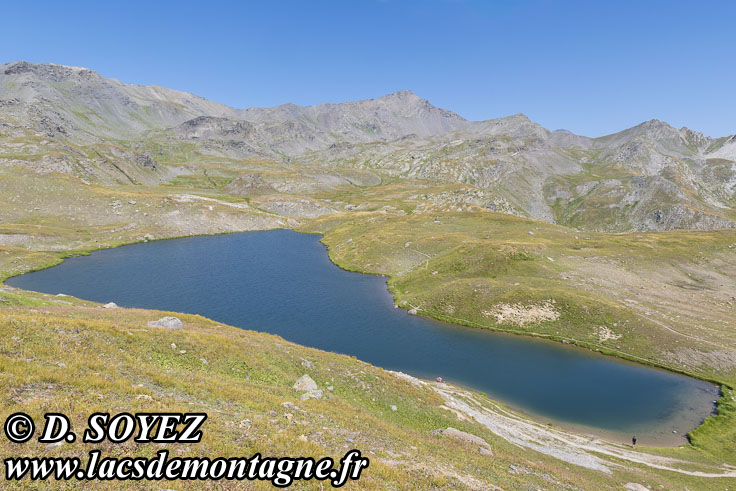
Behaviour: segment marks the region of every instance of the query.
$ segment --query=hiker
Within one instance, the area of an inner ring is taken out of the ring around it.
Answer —
[[[635,434],[632,438],[632,443],[634,448],[635,447],[637,442],[637,438]]]

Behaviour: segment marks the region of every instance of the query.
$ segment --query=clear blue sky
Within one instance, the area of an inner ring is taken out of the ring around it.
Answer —
[[[371,98],[407,88],[436,104],[475,121],[521,112],[550,129],[564,128],[590,137],[606,134],[655,118],[717,136],[736,133],[736,2],[624,1],[554,1],[372,0],[225,2],[210,0],[198,3],[152,1],[5,2],[1,8],[0,63],[21,60],[83,66],[128,83],[156,84],[191,92],[235,107],[268,106],[289,102],[309,104]]]

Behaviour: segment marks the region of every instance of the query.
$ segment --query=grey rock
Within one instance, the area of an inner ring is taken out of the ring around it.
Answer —
[[[492,456],[494,456],[493,452],[488,448],[481,446],[479,447],[478,448],[478,452],[483,455]]]
[[[180,319],[176,317],[170,316],[166,316],[156,321],[152,321],[147,324],[150,327],[154,327],[172,330],[179,330],[183,329],[183,325]]]
[[[314,380],[307,374],[304,374],[296,380],[292,388],[297,391],[314,391],[318,390],[318,386]]]

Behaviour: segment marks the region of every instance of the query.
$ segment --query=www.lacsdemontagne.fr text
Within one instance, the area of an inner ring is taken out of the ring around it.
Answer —
[[[360,450],[350,450],[336,463],[330,456],[316,460],[310,457],[264,457],[257,453],[249,457],[170,457],[168,450],[159,450],[154,457],[104,457],[99,449],[89,451],[86,461],[78,457],[37,457],[21,456],[4,458],[5,480],[10,481],[31,480],[126,481],[196,480],[267,481],[278,487],[286,487],[297,481],[328,481],[333,487],[340,487],[350,480],[359,480],[362,470],[369,466],[369,459],[361,456]],[[132,438],[139,443],[200,443],[202,436],[201,427],[207,419],[206,413],[120,413],[113,416],[107,413],[95,413],[90,416],[82,438],[85,443],[101,443],[106,440],[118,444]],[[59,413],[47,413],[39,442],[50,444],[65,442],[73,443],[76,439],[68,417]],[[5,419],[4,434],[10,441],[19,444],[29,441],[35,433],[35,422],[26,413],[16,413]]]
[[[100,450],[89,451],[87,464],[84,468],[80,458],[8,458],[4,460],[6,471],[5,477],[7,481],[26,479],[35,481],[48,479],[67,480],[73,479],[110,481],[115,480],[149,481],[172,480],[255,480],[270,481],[274,486],[283,487],[291,485],[295,480],[329,480],[332,486],[339,487],[348,481],[359,479],[361,471],[369,466],[369,460],[362,457],[358,450],[352,450],[346,453],[336,468],[333,460],[329,456],[316,461],[311,458],[278,458],[266,457],[256,454],[249,458],[203,458],[177,457],[169,458],[168,450],[160,450],[155,458],[130,458],[102,457]]]

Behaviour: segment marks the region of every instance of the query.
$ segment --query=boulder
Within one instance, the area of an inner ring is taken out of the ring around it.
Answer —
[[[179,330],[183,329],[183,325],[180,319],[172,316],[167,316],[155,321],[148,322],[148,327],[155,327],[173,330]]]
[[[113,302],[109,302],[109,303],[103,305],[104,308],[109,309],[118,308],[118,305]]]
[[[314,380],[307,374],[304,374],[296,380],[293,386],[294,390],[299,391],[314,391],[318,390],[318,386]]]

